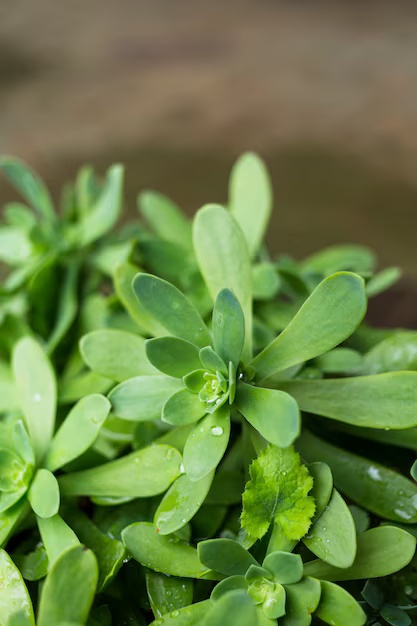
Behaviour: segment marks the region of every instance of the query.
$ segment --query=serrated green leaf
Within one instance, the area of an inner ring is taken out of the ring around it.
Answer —
[[[312,488],[313,482],[306,466],[301,463],[299,456],[292,448],[278,448],[274,446],[267,446],[251,464],[249,470],[251,479],[246,486],[242,498],[243,507],[241,519],[241,525],[252,538],[260,538],[264,536],[272,522],[276,523],[282,530],[288,539],[298,540],[306,533],[311,523],[311,519],[315,510],[315,506],[313,498],[307,495]]]
[[[151,364],[161,372],[170,376],[181,378],[196,369],[201,367],[198,348],[189,342],[177,337],[160,337],[158,338],[150,339],[146,341],[146,354]]]

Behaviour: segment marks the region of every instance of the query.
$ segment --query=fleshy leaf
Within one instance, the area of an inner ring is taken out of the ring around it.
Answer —
[[[243,626],[258,626],[258,621],[255,606],[252,600],[244,590],[234,590],[224,595],[215,603],[211,607],[202,623],[202,626],[222,626],[233,623]]]
[[[245,340],[243,356],[243,360],[247,361],[252,355],[252,286],[252,272],[248,247],[241,229],[231,215],[222,207],[218,205],[207,205],[198,211],[194,219],[193,232],[193,239],[195,252],[199,266],[211,296],[214,302],[220,290],[226,288],[231,289],[243,309],[245,323]]]
[[[314,500],[308,494],[312,487],[313,482],[306,466],[301,463],[299,455],[291,448],[278,448],[274,446],[267,446],[252,463],[249,469],[251,479],[247,484],[242,497],[243,509],[241,519],[241,525],[251,537],[260,539],[264,536],[273,521],[278,525],[288,539],[298,540],[308,531],[315,508]]]
[[[211,604],[211,600],[206,600],[190,605],[178,610],[175,610],[160,617],[151,623],[150,626],[196,626],[203,623],[203,620]]]
[[[41,216],[51,223],[56,219],[52,201],[49,193],[46,187],[40,178],[25,164],[17,158],[7,157],[3,157],[0,161],[0,169],[7,177],[13,185]]]
[[[191,224],[178,207],[167,197],[157,192],[150,190],[145,190],[138,195],[138,204],[141,212],[154,231],[162,240],[171,242],[182,246],[188,249],[192,247],[191,228]]]
[[[291,445],[298,435],[300,430],[300,417],[297,402],[288,394],[279,390],[262,388],[238,382],[235,403],[248,422],[268,441],[274,445],[284,447]]]
[[[170,577],[160,573],[155,572],[148,569],[145,573],[147,591],[152,610],[156,618],[158,618],[192,604],[193,596],[193,581],[186,578]]]
[[[46,578],[41,594],[39,605],[38,626],[51,626],[51,624],[70,623],[85,624],[94,599],[98,577],[98,568],[96,559],[93,552],[80,545],[72,548],[62,554],[53,565]]]
[[[399,267],[389,267],[376,274],[367,282],[366,287],[366,292],[368,297],[372,297],[377,295],[388,289],[396,283],[400,278],[402,273]]]
[[[4,550],[0,550],[0,623],[6,625],[10,624],[9,620],[16,612],[22,612],[26,619],[23,623],[29,626],[35,626],[35,622],[31,599],[20,572],[10,557]]]
[[[231,173],[229,185],[229,209],[239,224],[247,242],[251,257],[255,256],[262,242],[269,220],[272,208],[272,190],[268,172],[264,163],[255,153],[248,152],[242,155],[235,164]]]
[[[321,593],[320,581],[313,578],[305,577],[300,581],[290,585],[286,585],[285,589],[286,593],[286,614],[280,620],[280,626],[310,626],[312,620],[312,616],[318,605]]]
[[[264,263],[259,263],[254,266],[252,271],[253,289],[253,296],[255,300],[271,300],[276,295],[279,290],[281,282],[278,274],[276,268],[273,263],[263,262]]]
[[[222,406],[213,413],[207,415],[195,425],[188,438],[185,445],[183,454],[185,471],[192,481],[198,481],[212,471],[220,462],[227,447],[230,435],[230,410],[228,406]]]
[[[364,373],[369,374],[377,374],[385,372],[412,370],[417,370],[417,331],[400,331],[382,341],[372,348],[364,357]]]
[[[39,517],[46,518],[52,517],[58,513],[60,502],[59,486],[56,478],[49,470],[40,468],[36,473],[28,493],[29,501],[33,510]]]
[[[38,460],[42,459],[52,437],[55,423],[56,399],[56,383],[54,371],[45,353],[39,344],[32,337],[23,337],[15,346],[12,357],[12,361],[20,405],[25,419],[36,456]]]
[[[119,417],[123,419],[135,421],[144,421],[157,419],[161,417],[162,409],[166,401],[176,392],[183,388],[183,384],[180,380],[167,376],[139,376],[128,380],[121,383],[112,389],[108,396],[113,408],[113,412]]]
[[[292,584],[297,582],[303,577],[303,563],[300,555],[282,551],[277,551],[268,555],[263,562],[262,567],[268,570],[273,576],[274,581],[284,584]]]
[[[206,408],[205,403],[201,402],[198,395],[186,389],[183,389],[170,396],[165,403],[162,410],[162,419],[163,421],[173,425],[180,426],[193,423],[199,420],[206,412]]]
[[[32,252],[32,248],[30,240],[27,234],[19,228],[17,228],[12,226],[0,227],[0,261],[10,265],[19,265],[27,261]]]
[[[346,375],[358,373],[362,373],[362,367],[363,359],[360,353],[348,348],[336,348],[317,358],[316,365],[323,371],[328,374],[341,374]]]
[[[74,532],[59,515],[48,518],[37,518],[38,527],[48,558],[50,566],[65,552],[69,549],[80,544],[78,539]]]
[[[253,565],[257,566],[259,565],[253,556],[242,546],[235,540],[224,538],[203,541],[198,543],[198,554],[201,562],[210,569],[221,573],[227,576],[244,576],[249,568]]]
[[[137,299],[147,312],[152,315],[155,320],[165,328],[168,333],[186,340],[195,345],[201,347],[211,344],[210,334],[200,314],[180,290],[168,282],[150,274],[138,273],[133,281],[133,289]]]
[[[338,271],[347,270],[359,273],[364,273],[372,271],[376,263],[376,259],[374,253],[369,249],[363,246],[355,245],[339,245],[326,248],[305,259],[301,266],[303,270],[313,271],[321,274],[328,275]]]
[[[324,622],[333,626],[346,626],[347,623],[350,626],[363,626],[366,622],[367,617],[363,610],[353,597],[344,589],[333,583],[326,581],[321,581],[321,595],[319,604],[314,614]]]
[[[242,308],[232,292],[228,289],[223,289],[218,295],[215,301],[212,318],[212,329],[214,345],[214,349],[226,365],[231,361],[236,368],[238,367],[243,348],[245,336],[245,323]]]
[[[177,337],[161,337],[157,338],[146,340],[146,355],[150,362],[161,372],[167,375],[180,378],[201,367],[198,348],[189,342]]]
[[[256,370],[257,380],[265,380],[280,371],[323,354],[347,339],[354,331],[364,316],[366,309],[366,299],[363,279],[355,274],[343,272],[332,275],[322,281],[308,298],[282,333],[258,355],[253,360],[251,364]]]
[[[80,352],[87,366],[104,377],[119,382],[141,375],[150,375],[158,373],[150,363],[145,352],[145,341],[142,337],[124,331],[113,329],[98,329],[83,336],[80,342]]]

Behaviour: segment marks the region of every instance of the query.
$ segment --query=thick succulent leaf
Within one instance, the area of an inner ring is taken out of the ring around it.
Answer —
[[[16,526],[30,511],[30,507],[26,498],[22,498],[4,512],[0,512],[0,547],[4,545]]]
[[[366,287],[366,292],[368,297],[373,297],[384,291],[388,289],[396,283],[401,277],[402,272],[400,268],[396,267],[389,267],[376,274],[367,282]]]
[[[286,447],[292,444],[300,432],[300,417],[297,402],[288,394],[278,390],[262,388],[238,382],[235,403],[248,422],[269,442],[279,447]]]
[[[354,520],[348,507],[343,499],[337,491],[333,490],[332,497],[319,518],[312,526],[307,535],[304,536],[302,540],[312,553],[322,560],[336,567],[350,567],[354,561],[356,553],[356,529]]]
[[[206,407],[205,403],[201,402],[198,395],[186,389],[183,389],[170,396],[163,406],[162,411],[162,420],[167,423],[177,426],[191,424],[199,420],[206,412]]]
[[[269,262],[263,262],[255,265],[252,270],[253,292],[253,298],[256,300],[271,300],[276,295],[280,288],[281,282],[278,273],[274,264]]]
[[[30,581],[36,581],[45,577],[47,573],[49,563],[45,548],[42,544],[38,544],[33,551],[26,554],[13,554],[13,560],[18,567],[24,579]]]
[[[79,540],[74,532],[59,515],[48,518],[37,518],[37,522],[39,530],[48,558],[50,566],[59,558],[59,556],[71,548],[80,544]]]
[[[200,314],[182,292],[173,285],[155,276],[148,274],[138,273],[133,281],[133,289],[137,299],[143,307],[168,333],[183,339],[201,348],[212,343],[210,334]]]
[[[313,487],[310,494],[314,499],[316,506],[315,514],[313,520],[314,523],[322,514],[329,502],[333,491],[333,477],[329,466],[323,462],[312,462],[308,467],[309,472],[313,479]]]
[[[215,352],[220,356],[223,361],[227,364],[231,361],[237,369],[243,349],[245,334],[245,322],[242,308],[232,292],[228,289],[223,289],[218,295],[215,301],[214,306],[212,320],[212,328],[214,347]]]
[[[161,535],[165,535],[173,533],[183,527],[192,519],[203,503],[212,484],[214,472],[211,472],[199,480],[192,482],[186,474],[181,475],[172,485],[163,498],[155,512],[154,521],[157,530]]]
[[[188,606],[192,604],[193,596],[193,581],[186,578],[171,577],[150,570],[146,570],[145,575],[146,585],[148,596],[155,619]]]
[[[157,192],[150,190],[145,190],[140,193],[138,197],[138,205],[141,212],[154,231],[162,240],[171,242],[187,248],[192,248],[191,224],[179,208],[167,197]]]
[[[138,376],[156,374],[157,372],[147,358],[145,347],[145,341],[142,337],[124,331],[113,329],[98,329],[83,336],[80,342],[80,352],[85,362],[90,369],[109,379],[119,382]]]
[[[206,601],[199,602],[171,612],[166,614],[152,622],[150,626],[200,626],[211,604],[211,600],[204,600]]]
[[[304,565],[304,574],[324,580],[335,581],[346,581],[387,576],[405,567],[415,554],[416,539],[409,533],[401,529],[387,525],[370,529],[358,535],[357,540],[357,552],[355,560],[352,566],[347,568],[337,568],[320,560],[312,561]]]
[[[174,537],[162,536],[157,533],[154,525],[146,522],[137,522],[124,529],[122,533],[122,539],[127,549],[135,559],[145,567],[167,575],[191,578],[199,578],[205,574],[208,569],[200,562],[196,549]]]
[[[21,612],[26,620],[23,624],[27,624],[27,626],[35,626],[35,622],[31,599],[20,572],[8,554],[4,550],[0,550],[0,623],[7,626],[11,617],[16,613]]]
[[[165,445],[154,445],[131,453],[114,461],[89,469],[61,476],[59,481],[62,494],[74,496],[84,495],[89,496],[118,497],[147,497],[163,493],[180,474],[181,455],[175,448]]]
[[[135,377],[121,383],[112,389],[108,396],[113,408],[113,412],[119,417],[123,419],[135,421],[144,421],[157,419],[161,417],[162,409],[167,400],[174,394],[183,388],[183,382],[169,376],[158,375],[156,376],[141,376]]]
[[[35,172],[17,158],[7,157],[0,158],[0,171],[2,171],[11,183],[21,194],[30,205],[43,217],[49,222],[53,222],[56,218],[51,197],[45,185]]]
[[[202,365],[205,369],[215,373],[218,371],[222,373],[226,378],[228,375],[228,368],[226,364],[220,356],[215,352],[211,346],[206,346],[200,350],[199,355],[200,361]]]
[[[402,475],[390,469],[383,465],[342,449],[320,439],[305,430],[296,445],[303,457],[311,461],[320,459],[330,466],[336,487],[349,498],[366,509],[385,519],[413,524],[417,522],[417,485]]]
[[[363,367],[364,373],[369,374],[376,374],[394,371],[417,370],[417,331],[399,331],[392,336],[388,337],[376,345],[364,356]]]
[[[264,237],[272,209],[272,189],[267,169],[263,161],[254,153],[249,152],[242,155],[235,164],[231,173],[229,187],[229,209],[241,228],[247,242],[251,257],[255,256],[258,251]]]
[[[243,309],[245,324],[245,340],[243,356],[243,360],[247,361],[252,355],[251,338],[252,326],[252,272],[248,248],[243,233],[234,219],[224,208],[218,205],[207,205],[198,211],[194,220],[193,233],[194,248],[199,266],[211,296],[214,302],[220,291],[226,288],[231,289]]]
[[[321,591],[320,582],[314,578],[304,577],[301,581],[290,585],[286,585],[286,614],[280,620],[280,626],[310,626],[312,619],[312,615],[316,609],[320,599]]]
[[[7,226],[3,227],[0,227],[0,261],[12,266],[24,263],[30,256],[32,252],[32,248],[30,240],[27,234],[22,229],[11,226]]]
[[[207,415],[196,424],[188,437],[184,448],[183,457],[185,470],[187,474],[192,481],[198,481],[212,471],[220,462],[226,450],[230,435],[230,408],[224,405],[218,409],[213,413]]]
[[[286,381],[279,385],[280,389],[284,390],[295,398],[301,410],[319,415],[357,426],[376,428],[389,428],[398,429],[409,428],[417,425],[417,413],[415,409],[417,401],[417,372],[394,372],[376,375],[322,380],[300,380]]]
[[[198,554],[200,561],[210,569],[221,573],[227,576],[245,575],[251,565],[259,565],[253,556],[242,546],[234,540],[225,538],[211,539],[199,542],[198,547]]]
[[[191,343],[177,337],[161,337],[157,338],[146,340],[146,355],[151,364],[161,372],[167,375],[180,378],[201,367],[198,348]]]
[[[76,317],[78,309],[78,287],[79,267],[78,260],[69,264],[65,271],[62,282],[59,294],[55,324],[47,342],[47,347],[48,355],[52,353],[64,338],[71,327]]]
[[[12,363],[20,405],[27,425],[34,450],[38,460],[42,459],[52,437],[55,423],[56,401],[56,383],[54,371],[44,351],[38,343],[31,337],[23,337],[15,346],[12,357]]]
[[[72,548],[62,554],[53,565],[46,578],[40,597],[38,618],[37,622],[38,626],[51,626],[51,624],[70,623],[85,624],[93,602],[98,578],[98,568],[96,559],[93,552],[80,545]]]
[[[47,468],[53,471],[59,468],[77,458],[87,450],[95,441],[110,411],[111,406],[109,401],[103,396],[99,394],[91,394],[81,399],[71,410],[61,425],[49,446],[44,463]]]
[[[344,589],[333,583],[326,581],[321,581],[321,595],[319,604],[314,614],[324,622],[333,626],[345,626],[349,623],[349,626],[362,626],[366,623],[367,617],[363,610],[355,599]]]
[[[12,373],[8,365],[0,360],[0,413],[14,412],[18,406],[18,400],[16,388]]]
[[[257,380],[263,380],[269,378],[279,371],[321,355],[335,347],[349,337],[360,323],[366,311],[366,298],[364,290],[364,282],[362,278],[354,274],[346,272],[341,272],[332,275],[322,281],[308,298],[282,333],[258,355],[253,360],[251,364],[256,370]]]
[[[296,583],[303,577],[303,563],[300,555],[282,551],[276,551],[266,556],[263,562],[262,567],[269,571],[273,575],[273,580],[283,585]]]
[[[365,247],[357,245],[338,245],[326,248],[305,259],[301,266],[303,270],[313,271],[320,274],[328,275],[338,271],[344,271],[348,270],[359,273],[364,273],[372,271],[376,263],[376,258],[373,252],[369,249]]]
[[[229,593],[224,595],[216,602],[212,606],[208,611],[205,618],[202,622],[202,626],[222,626],[233,623],[243,626],[258,626],[258,620],[255,606],[252,600],[244,590],[234,590]]]
[[[363,358],[361,354],[349,348],[336,348],[315,359],[315,363],[321,370],[327,374],[341,374],[345,375],[362,373],[363,362]]]
[[[60,502],[60,496],[58,483],[56,478],[49,470],[40,468],[36,473],[28,493],[28,497],[32,508],[36,515],[42,518],[47,518],[52,517],[58,513]]]

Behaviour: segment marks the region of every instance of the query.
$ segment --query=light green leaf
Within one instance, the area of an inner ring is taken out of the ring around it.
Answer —
[[[175,377],[181,378],[196,369],[201,367],[198,348],[189,342],[176,337],[161,337],[157,338],[146,340],[146,354],[148,359],[153,366],[163,373]]]
[[[304,458],[311,461],[319,459],[327,463],[331,469],[336,487],[349,498],[366,509],[383,518],[399,522],[411,523],[417,523],[417,486],[401,474],[390,469],[384,465],[367,459],[342,449],[320,439],[305,430],[297,442],[297,446]]]
[[[113,412],[119,417],[127,420],[140,421],[153,420],[161,417],[162,409],[167,400],[178,391],[183,388],[183,384],[180,380],[170,377],[169,376],[139,376],[123,382],[112,389],[108,396],[113,408]]]
[[[62,554],[72,547],[80,545],[78,539],[74,532],[59,515],[48,518],[37,517],[37,522],[40,534],[47,553],[49,563],[50,567],[59,557]]]
[[[394,335],[385,339],[373,347],[364,357],[364,373],[369,374],[377,374],[385,372],[412,370],[417,370],[417,331],[399,331]]]
[[[215,352],[220,356],[223,361],[227,364],[231,361],[236,368],[238,367],[243,348],[245,336],[245,322],[242,309],[238,301],[229,289],[223,289],[218,295],[215,301],[214,306],[212,320],[212,329]]]
[[[280,620],[280,626],[310,626],[312,619],[312,615],[316,609],[320,599],[321,591],[320,582],[313,578],[304,577],[301,581],[290,585],[286,585],[285,589],[286,593],[286,614]]]
[[[0,550],[0,623],[5,625],[9,624],[9,620],[16,612],[22,612],[27,620],[23,622],[29,626],[35,626],[35,622],[31,599],[20,572],[10,557],[4,550]]]
[[[147,497],[163,493],[180,474],[181,455],[175,448],[165,445],[154,445],[129,454],[114,461],[89,469],[61,476],[59,481],[62,494],[73,496],[79,495],[111,497]]]
[[[399,528],[388,526],[380,526],[366,531],[357,536],[357,552],[355,560],[352,566],[347,568],[337,568],[320,560],[312,561],[304,565],[304,575],[311,576],[324,580],[335,581],[346,581],[387,576],[400,570],[408,564],[414,555],[416,546],[416,539],[409,533]]]
[[[264,536],[272,522],[276,522],[288,539],[298,540],[308,531],[315,508],[313,497],[307,495],[313,486],[313,482],[306,466],[301,463],[299,456],[292,448],[278,448],[274,446],[267,446],[251,464],[249,470],[251,479],[247,484],[242,497],[243,509],[241,519],[241,525],[252,538],[260,538]]]
[[[122,539],[128,550],[137,561],[147,568],[172,576],[177,576],[189,578],[199,578],[206,573],[207,569],[199,560],[196,549],[175,537],[163,536],[158,534],[153,524],[145,522],[139,522],[130,525],[122,531]]]
[[[241,228],[247,242],[251,257],[255,256],[259,249],[266,231],[272,208],[272,190],[268,172],[264,163],[255,153],[248,152],[242,155],[237,161],[232,169],[229,186],[229,209]]]
[[[313,462],[308,465],[309,472],[313,479],[313,487],[310,494],[314,499],[316,506],[315,514],[313,520],[314,523],[322,514],[329,502],[333,492],[333,477],[329,466],[323,462]]]
[[[73,407],[58,430],[49,446],[44,463],[47,468],[54,471],[78,457],[86,451],[95,441],[100,431],[100,429],[107,417],[111,407],[110,403],[104,396],[97,394],[93,394],[84,397]]]
[[[192,247],[191,230],[191,224],[179,208],[167,197],[157,192],[149,190],[145,190],[138,195],[138,205],[141,212],[156,234],[163,240],[177,244],[189,249]]]
[[[79,346],[82,357],[89,368],[107,378],[120,382],[137,376],[157,374],[157,370],[149,363],[145,349],[145,340],[141,337],[125,331],[113,329],[100,329],[91,332],[81,338]]]
[[[11,371],[8,365],[0,360],[0,413],[14,412],[18,406],[18,402],[14,379]]]
[[[206,407],[205,403],[201,402],[198,395],[186,389],[183,389],[173,394],[165,403],[162,410],[162,420],[167,423],[178,426],[180,426],[193,423],[199,420],[206,412]]]
[[[238,382],[235,403],[248,422],[269,442],[280,447],[288,447],[298,435],[300,430],[300,417],[297,404],[289,394],[276,390],[257,387],[240,382]]]
[[[38,343],[31,337],[23,337],[15,346],[12,356],[12,363],[20,405],[27,425],[34,450],[38,460],[42,459],[52,437],[55,423],[56,399],[56,383],[54,371],[44,351]]]
[[[256,300],[271,300],[279,291],[281,283],[280,279],[274,264],[267,262],[263,262],[253,266],[252,272],[253,290],[253,298]]]
[[[161,617],[169,613],[175,612],[182,608],[192,604],[193,598],[193,581],[186,578],[171,577],[150,570],[146,570],[145,577],[148,596],[155,618]]]
[[[0,169],[5,175],[11,183],[21,194],[30,205],[37,210],[38,213],[51,223],[55,221],[56,217],[50,195],[46,187],[43,182],[34,171],[17,158],[9,157],[4,157],[0,159]]]
[[[218,539],[211,539],[199,542],[197,548],[200,561],[211,570],[219,572],[227,576],[244,575],[252,565],[259,566],[255,558],[242,546],[238,542],[231,539],[223,538]]]
[[[222,207],[218,205],[207,205],[198,211],[195,217],[193,228],[193,239],[195,252],[200,269],[211,296],[214,302],[220,290],[226,288],[231,289],[243,309],[245,323],[245,340],[243,356],[243,360],[247,361],[252,355],[251,338],[252,326],[252,272],[248,248],[243,233],[231,215]]]
[[[211,346],[206,346],[199,351],[199,357],[202,365],[205,369],[215,373],[219,371],[223,376],[228,377],[228,368],[226,364],[220,356],[215,352]]]
[[[58,513],[60,502],[59,486],[57,480],[53,474],[46,469],[39,469],[35,475],[34,479],[28,493],[29,501],[34,512],[41,518],[48,518],[52,517]]]
[[[333,348],[349,337],[360,323],[366,311],[366,298],[364,290],[364,282],[362,278],[354,274],[346,272],[341,272],[332,275],[322,281],[304,303],[289,324],[277,338],[258,355],[253,360],[251,364],[256,370],[257,379],[262,380],[270,377],[280,371],[297,364],[319,356]]]
[[[195,425],[186,442],[183,453],[185,470],[191,481],[198,481],[215,469],[222,459],[227,447],[230,435],[230,408],[227,406],[222,406],[213,413],[207,415]]]
[[[200,314],[186,297],[173,285],[155,276],[148,274],[138,273],[133,281],[133,289],[136,297],[142,306],[168,333],[186,340],[195,345],[201,347],[211,344],[210,334]]]
[[[305,259],[301,266],[303,270],[308,270],[327,275],[340,271],[351,271],[359,273],[365,273],[373,270],[376,263],[376,258],[373,252],[369,249],[363,246],[355,245],[339,245],[328,247]]]
[[[346,378],[318,380],[297,380],[281,382],[278,386],[295,398],[301,410],[344,422],[352,425],[376,428],[389,428],[398,429],[409,428],[417,425],[417,414],[415,409],[417,401],[417,372],[394,372],[384,374]]]
[[[300,555],[291,553],[284,551],[276,551],[266,556],[263,562],[262,567],[269,571],[273,575],[273,580],[283,585],[296,583],[303,577],[303,563]]]
[[[32,253],[32,248],[30,240],[25,232],[19,228],[11,226],[0,227],[0,261],[10,265],[19,265],[25,262],[29,258]]]
[[[312,553],[322,560],[336,567],[350,567],[354,561],[356,553],[356,530],[354,520],[344,500],[336,490],[333,490],[332,496],[328,504],[318,520],[314,522],[307,535],[302,538],[303,542]]]
[[[12,507],[3,512],[0,512],[0,546],[4,546],[7,540],[17,525],[30,511],[30,507],[26,498],[22,498],[15,503]]]
[[[79,269],[78,262],[73,262],[67,267],[63,277],[62,285],[60,290],[56,316],[55,324],[47,342],[47,350],[50,355],[60,343],[70,328],[76,317],[78,308],[78,300],[77,285],[79,273]]]
[[[319,604],[314,614],[324,622],[333,626],[346,626],[347,623],[350,626],[362,626],[366,623],[367,617],[363,610],[353,597],[344,589],[333,583],[326,581],[321,581],[321,595]]]
[[[53,565],[45,581],[40,597],[38,618],[37,622],[38,626],[49,626],[63,622],[81,624],[85,624],[93,602],[98,578],[98,570],[96,558],[91,550],[87,550],[80,545],[72,548],[62,554]]]
[[[202,622],[207,613],[208,609],[211,605],[211,600],[206,600],[185,607],[181,609],[173,611],[164,615],[152,622],[150,626],[199,626]]]
[[[360,353],[348,348],[336,348],[315,359],[315,363],[321,370],[327,374],[343,374],[345,375],[362,373],[363,358]]]
[[[375,275],[367,282],[366,287],[366,292],[368,297],[372,297],[379,294],[388,289],[397,282],[400,278],[402,273],[400,268],[396,267],[390,267],[383,270]]]
[[[229,593],[224,595],[215,603],[211,607],[202,623],[202,626],[222,626],[233,623],[243,626],[257,626],[258,622],[256,610],[255,606],[252,600],[244,590],[234,590]]]
[[[192,482],[188,476],[184,474],[175,481],[163,498],[155,513],[154,522],[158,532],[162,535],[172,534],[184,526],[192,519],[203,503],[207,495],[213,480],[214,471],[199,480]]]

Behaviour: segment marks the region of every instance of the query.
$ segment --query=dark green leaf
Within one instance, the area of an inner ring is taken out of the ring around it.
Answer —
[[[147,591],[152,610],[156,618],[158,618],[192,604],[193,596],[193,582],[186,578],[171,577],[148,569],[145,573]]]
[[[259,565],[252,555],[236,541],[225,538],[219,539],[212,539],[200,542],[197,547],[200,561],[210,569],[221,573],[227,576],[244,575],[251,565]]]
[[[146,353],[149,360],[158,370],[170,376],[181,378],[191,372],[201,367],[198,348],[189,342],[177,337],[160,337],[158,338],[150,339],[146,341]]]
[[[245,334],[245,323],[242,309],[238,301],[229,289],[223,289],[218,295],[215,301],[214,306],[212,320],[212,327],[214,346],[216,352],[227,365],[231,361],[237,369],[243,349]]]
[[[143,421],[157,419],[161,417],[162,409],[167,400],[176,392],[183,388],[183,384],[180,380],[170,377],[169,376],[139,376],[126,381],[113,388],[109,395],[109,399],[112,405],[114,413],[119,417],[123,419],[137,421]]]
[[[235,590],[223,596],[210,608],[201,626],[222,626],[233,623],[243,626],[258,626],[258,621],[255,606],[252,600],[244,590]]]
[[[344,589],[333,583],[325,581],[321,581],[321,595],[319,604],[314,614],[328,625],[337,626],[362,626],[366,623],[367,617],[363,610],[353,597]]]

